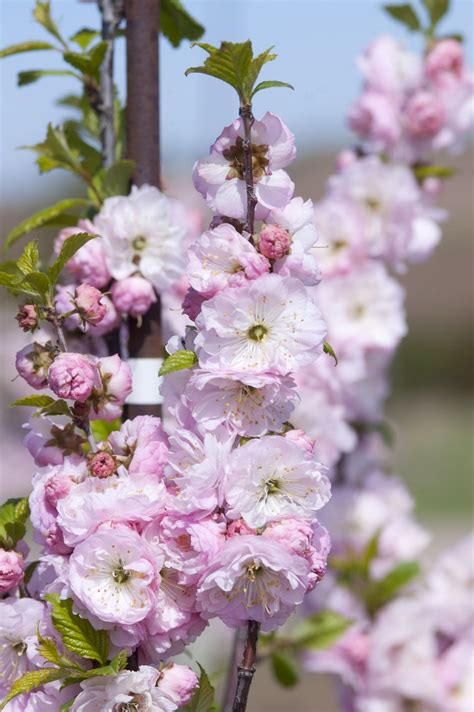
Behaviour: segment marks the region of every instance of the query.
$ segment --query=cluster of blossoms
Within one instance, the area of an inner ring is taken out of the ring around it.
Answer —
[[[339,157],[337,174],[329,180],[326,195],[315,207],[314,220],[326,248],[317,253],[324,279],[314,295],[328,327],[328,339],[340,360],[330,379],[330,364],[324,359],[301,369],[296,376],[301,400],[292,419],[296,427],[305,427],[315,439],[318,458],[328,466],[333,485],[333,498],[321,518],[331,531],[333,546],[328,573],[319,592],[305,601],[308,613],[325,606],[355,621],[343,638],[326,652],[307,654],[307,669],[338,673],[343,683],[341,702],[347,712],[401,712],[411,705],[426,712],[467,710],[473,694],[469,676],[472,672],[472,595],[461,557],[468,551],[469,543],[461,544],[452,556],[453,563],[448,574],[449,553],[428,578],[428,583],[415,587],[411,595],[388,602],[374,600],[374,592],[408,563],[417,559],[429,542],[429,534],[413,519],[413,502],[402,481],[387,472],[385,451],[375,430],[383,419],[383,404],[388,392],[388,368],[406,328],[403,290],[394,274],[428,257],[442,235],[438,223],[445,215],[432,204],[441,187],[439,178],[417,176],[417,163],[438,147],[457,147],[474,118],[468,109],[468,90],[473,83],[463,61],[461,45],[455,40],[441,40],[432,47],[423,62],[386,36],[372,44],[359,62],[366,80],[363,95],[350,111],[349,122],[366,141],[363,150],[343,152]],[[444,101],[445,111],[437,129],[430,133],[414,132],[415,119],[428,130],[432,125],[422,106],[429,101]],[[453,596],[459,595],[461,610],[457,614],[448,593],[450,576],[454,575]]]

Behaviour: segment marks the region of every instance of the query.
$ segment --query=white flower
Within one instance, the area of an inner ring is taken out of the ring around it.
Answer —
[[[286,517],[313,518],[315,512],[325,505],[330,497],[330,482],[322,472],[323,467],[307,457],[305,451],[287,438],[279,436],[268,436],[248,443],[236,449],[229,460],[225,493],[227,501],[231,508],[231,514],[237,517],[241,516],[250,527],[258,528],[272,521],[277,521]]]
[[[102,621],[131,625],[142,621],[153,608],[158,584],[158,572],[165,558],[158,557],[156,548],[152,550],[149,545],[137,532],[124,526],[110,527],[103,526],[75,548],[70,560],[70,583],[74,596],[94,615]]]
[[[228,371],[238,375],[244,383],[246,374],[257,375],[273,374],[286,375],[316,358],[322,352],[322,342],[325,335],[325,326],[318,309],[309,296],[308,291],[299,280],[270,274],[239,288],[227,288],[203,304],[201,313],[196,321],[198,328],[195,344],[201,368],[209,370]]]
[[[15,680],[34,667],[30,659],[34,651],[33,645],[36,641],[37,627],[41,624],[45,608],[44,604],[30,598],[14,599],[10,598],[0,602],[0,693],[6,694]]]
[[[119,281],[138,271],[159,290],[165,289],[180,279],[183,269],[181,243],[185,233],[179,214],[179,203],[161,193],[156,187],[146,185],[139,187],[133,186],[130,195],[107,198],[94,221],[94,226],[101,236],[108,266],[113,277]]]

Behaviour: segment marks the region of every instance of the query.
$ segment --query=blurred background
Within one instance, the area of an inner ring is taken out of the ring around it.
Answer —
[[[473,138],[462,157],[446,157],[442,162],[456,167],[456,175],[447,182],[440,203],[450,213],[441,244],[427,264],[412,267],[405,279],[409,332],[400,349],[393,370],[393,392],[388,404],[388,416],[395,429],[395,469],[406,479],[417,501],[417,513],[422,522],[434,530],[434,547],[447,545],[472,525],[472,325],[473,291]],[[186,6],[206,28],[205,41],[216,45],[223,39],[239,42],[250,37],[259,51],[275,44],[279,59],[268,68],[266,77],[288,81],[295,86],[295,93],[278,90],[256,97],[256,116],[268,109],[280,114],[296,135],[299,154],[289,171],[297,185],[296,194],[319,200],[339,150],[352,142],[344,117],[361,84],[354,59],[379,33],[388,32],[421,51],[420,40],[411,36],[382,12],[379,2],[364,0],[187,0]],[[39,53],[8,58],[0,63],[1,121],[0,215],[2,239],[11,227],[43,206],[79,192],[77,184],[60,172],[39,177],[32,153],[16,148],[42,141],[48,120],[57,124],[67,113],[54,102],[76,88],[70,78],[47,78],[25,88],[16,87],[16,75],[19,70],[56,68],[54,55]],[[167,190],[191,206],[204,207],[191,185],[191,168],[224,126],[236,118],[237,110],[230,88],[203,76],[184,78],[185,68],[201,63],[201,51],[186,44],[176,51],[163,40],[161,49],[163,174]],[[0,314],[2,333],[0,385],[2,404],[1,498],[28,494],[32,471],[30,457],[19,448],[24,413],[6,407],[11,400],[26,392],[19,380],[15,381],[14,354],[26,341],[14,323],[14,305],[4,300]],[[264,670],[258,677],[254,710],[278,712],[292,708],[297,712],[335,710],[328,688],[308,677],[296,693],[280,691],[270,701],[266,693],[268,677]],[[1,46],[29,39],[45,39],[30,15],[34,0],[1,0]],[[52,0],[53,12],[67,35],[84,26],[98,27],[96,4],[65,0]],[[452,10],[441,26],[443,34],[462,31],[472,66],[474,5],[471,0],[452,0]],[[123,41],[118,42],[116,77],[123,98],[125,65]],[[45,255],[50,250],[52,234],[40,232]]]

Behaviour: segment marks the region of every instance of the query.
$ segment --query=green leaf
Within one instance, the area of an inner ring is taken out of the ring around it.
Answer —
[[[259,91],[271,88],[276,87],[288,88],[294,90],[294,87],[290,84],[285,82],[279,81],[275,81],[269,80],[271,81],[264,81],[259,83],[253,90],[251,95],[253,99],[253,96]]]
[[[52,285],[56,283],[62,271],[70,259],[89,241],[97,237],[88,233],[81,232],[71,236],[65,240],[61,248],[61,250],[57,258],[48,271],[49,279]]]
[[[275,678],[283,687],[288,688],[294,687],[299,682],[299,676],[297,671],[293,662],[289,657],[289,656],[280,652],[276,652],[271,655],[271,666]]]
[[[0,508],[0,546],[6,549],[13,549],[19,540],[24,537],[26,530],[26,524],[29,514],[29,508],[28,501],[25,497],[24,499],[8,499]]]
[[[68,70],[27,70],[23,71],[20,71],[17,76],[17,82],[18,86],[23,86],[28,85],[34,83],[43,77],[50,76],[68,76],[78,78],[75,73]]]
[[[98,662],[102,665],[106,665],[109,644],[107,631],[103,630],[95,630],[89,621],[72,612],[72,600],[62,600],[58,594],[46,594],[45,599],[52,605],[52,623],[60,634],[64,644],[68,650],[81,656]]]
[[[100,36],[99,32],[93,29],[85,27],[76,32],[75,34],[70,37],[70,41],[78,45],[81,49],[86,50],[92,41]]]
[[[71,411],[66,401],[62,399],[58,399],[47,405],[42,408],[40,414],[47,416],[66,416],[71,417],[72,415]]]
[[[27,586],[33,574],[40,562],[38,561],[33,561],[28,564],[25,569],[23,579],[23,583]]]
[[[169,355],[164,361],[159,371],[159,375],[163,376],[176,371],[190,368],[197,363],[197,356],[193,351],[183,350],[179,350],[173,354]]]
[[[0,705],[2,711],[8,702],[18,695],[32,691],[48,683],[64,678],[66,674],[64,670],[59,670],[55,668],[42,668],[44,669],[34,670],[27,672],[21,677],[15,681],[9,692]]]
[[[25,275],[22,281],[18,284],[18,288],[22,291],[37,297],[44,301],[46,300],[50,287],[50,281],[48,275],[42,272],[30,272],[29,274]]]
[[[59,712],[68,712],[73,704],[75,700],[75,696],[68,701],[62,704],[60,708],[59,707]]]
[[[365,593],[365,599],[368,610],[372,615],[383,606],[387,603],[398,593],[399,589],[406,585],[419,575],[420,571],[420,565],[415,561],[406,561],[401,563],[396,566],[383,578],[370,584]]]
[[[54,49],[54,46],[47,42],[41,41],[26,41],[21,43],[15,44],[0,50],[0,58],[3,58],[31,51],[48,50]]]
[[[190,702],[181,708],[180,707],[180,712],[210,712],[213,708],[215,692],[203,667],[198,662],[198,666],[200,670],[199,687],[194,692]]]
[[[115,163],[105,171],[102,171],[98,176],[94,176],[94,182],[103,199],[117,195],[127,195],[130,191],[130,185],[133,172],[135,167],[135,162],[128,160],[120,160]]]
[[[328,341],[324,340],[323,343],[323,352],[326,354],[330,355],[334,360],[336,366],[338,363],[338,359],[336,354],[332,346],[330,345]]]
[[[417,166],[412,169],[417,180],[422,180],[426,178],[433,177],[441,178],[443,179],[448,178],[455,174],[456,169],[451,167],[431,165],[432,166]]]
[[[342,616],[334,611],[328,610],[324,610],[310,616],[303,621],[296,629],[294,633],[294,641],[296,646],[316,650],[324,649],[333,645],[348,628],[352,625],[353,621]]]
[[[65,45],[64,41],[56,25],[51,16],[49,0],[42,1],[38,0],[32,14],[36,21],[43,26],[46,31],[60,41],[63,46]]]
[[[433,30],[435,29],[438,23],[448,12],[450,3],[449,0],[422,0],[424,5],[429,13],[430,19],[430,29]]]
[[[46,395],[32,395],[17,399],[10,403],[9,407],[25,406],[42,408],[46,407],[54,402],[54,398]]]
[[[204,33],[204,27],[196,20],[192,17],[179,0],[161,0],[160,7],[160,29],[162,33],[169,41],[173,47],[178,47],[184,39],[191,40],[198,40]]]
[[[43,209],[23,221],[8,233],[5,243],[5,247],[8,248],[18,240],[19,238],[35,229],[40,228],[46,225],[53,219],[73,208],[87,206],[91,205],[88,200],[75,198],[73,199],[65,199],[53,205]]]
[[[39,255],[37,242],[33,241],[26,245],[21,256],[18,259],[16,264],[18,268],[23,275],[27,275],[31,272],[37,271],[39,262]]]
[[[90,423],[91,431],[96,442],[102,442],[106,440],[111,433],[120,429],[121,425],[121,420],[117,418],[111,421],[99,420],[92,420]]]
[[[101,41],[96,45],[87,53],[65,52],[63,56],[64,60],[82,73],[95,79],[99,79],[99,69],[104,59],[108,44],[107,42]]]
[[[387,5],[383,6],[383,9],[396,20],[403,24],[412,31],[418,31],[422,28],[418,17],[411,5],[407,4],[403,4],[401,5]]]
[[[119,652],[112,660],[109,666],[117,673],[126,668],[128,657],[128,650],[124,649]]]
[[[51,638],[42,637],[38,630],[38,652],[44,659],[58,667],[64,667],[64,662],[62,657],[57,648],[57,643]]]

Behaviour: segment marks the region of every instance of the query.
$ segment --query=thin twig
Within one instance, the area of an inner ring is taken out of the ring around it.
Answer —
[[[240,115],[243,121],[244,131],[243,149],[244,151],[244,175],[246,187],[247,203],[247,216],[244,228],[252,237],[254,233],[255,211],[257,201],[254,188],[253,163],[252,150],[251,130],[254,120],[251,103],[240,106]]]
[[[121,3],[116,0],[97,0],[102,19],[102,40],[108,43],[103,62],[100,68],[100,90],[96,108],[99,118],[102,150],[103,168],[109,168],[115,161],[115,144],[116,140],[114,124],[114,83],[113,79],[114,63],[114,43],[116,34],[122,15]]]
[[[120,356],[123,362],[129,360],[129,326],[128,317],[123,316],[120,324],[119,331],[119,340]]]
[[[238,664],[243,654],[247,631],[247,627],[243,626],[235,630],[233,638],[226,681],[222,701],[222,712],[231,712],[233,705],[235,687],[236,689]]]
[[[237,682],[233,705],[232,712],[245,712],[247,705],[248,697],[255,670],[255,664],[257,652],[257,644],[260,624],[255,621],[249,620],[247,627],[247,638],[241,665],[238,667],[237,676]]]

